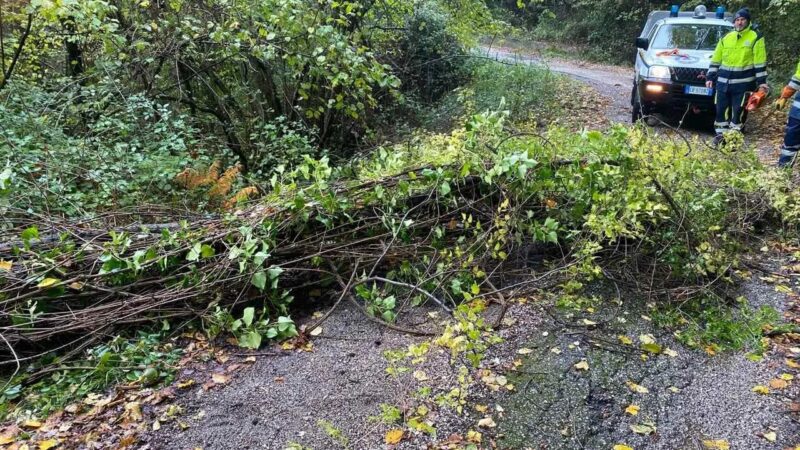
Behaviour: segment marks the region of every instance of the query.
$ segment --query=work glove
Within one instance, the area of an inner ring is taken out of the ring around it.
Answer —
[[[787,104],[790,98],[782,97],[778,99],[777,99],[774,104],[775,108],[780,111],[781,110],[785,109]]]

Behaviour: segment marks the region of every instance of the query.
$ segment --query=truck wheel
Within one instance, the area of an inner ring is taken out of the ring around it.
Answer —
[[[642,120],[643,116],[647,114],[642,104],[638,93],[638,89],[636,84],[634,84],[631,95],[631,99],[632,113],[631,120],[634,124]]]

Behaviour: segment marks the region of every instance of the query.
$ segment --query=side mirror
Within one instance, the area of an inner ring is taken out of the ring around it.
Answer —
[[[649,39],[647,38],[637,37],[635,43],[636,43],[636,47],[645,50],[647,50],[649,46]]]

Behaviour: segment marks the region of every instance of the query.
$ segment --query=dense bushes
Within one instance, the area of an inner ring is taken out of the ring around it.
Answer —
[[[105,90],[85,90],[78,104],[73,96],[49,92],[32,85],[19,82],[12,84],[0,107],[0,122],[4,124],[0,132],[0,163],[11,169],[15,186],[13,206],[21,210],[41,211],[51,214],[81,215],[93,211],[132,206],[151,201],[169,202],[183,193],[177,191],[171,181],[176,174],[191,164],[208,164],[209,156],[222,145],[212,137],[203,137],[187,117],[140,95],[119,99],[109,99]],[[113,101],[115,105],[109,109],[101,106]],[[94,108],[104,109],[106,113],[97,115]]]
[[[146,202],[173,203],[186,197],[171,181],[186,167],[205,168],[218,159],[223,167],[238,165],[253,184],[264,185],[279,166],[290,167],[307,157],[318,158],[327,154],[345,159],[356,149],[375,146],[373,129],[396,125],[396,106],[407,99],[427,105],[466,80],[464,50],[487,16],[482,2],[466,1],[458,7],[435,0],[396,3],[280,0],[213,2],[213,8],[202,2],[130,2],[126,0],[94,0],[83,2],[39,2],[2,6],[2,62],[0,169],[11,168],[16,181],[31,187],[16,200],[26,209],[71,215]]]
[[[417,94],[422,101],[429,102],[437,100],[445,93],[462,83],[466,77],[465,62],[466,52],[457,36],[447,28],[449,18],[447,14],[433,4],[428,4],[417,10],[408,20],[398,45],[398,73],[403,83],[404,90]]]

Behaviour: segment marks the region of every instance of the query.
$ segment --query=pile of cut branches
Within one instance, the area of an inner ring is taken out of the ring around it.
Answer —
[[[546,136],[510,135],[503,130],[503,114],[489,113],[474,117],[464,131],[386,150],[341,168],[332,168],[326,159],[307,161],[293,170],[273,177],[268,195],[230,215],[183,218],[163,211],[147,212],[150,222],[108,227],[120,217],[111,214],[92,221],[56,220],[9,209],[14,226],[5,232],[0,247],[0,327],[6,364],[62,348],[73,352],[124,326],[206,316],[219,308],[231,311],[257,302],[264,318],[287,314],[291,298],[319,290],[332,299],[356,301],[375,320],[390,322],[408,305],[425,303],[450,312],[462,301],[501,299],[525,294],[569,277],[607,277],[667,296],[711,289],[728,279],[745,235],[773,210],[756,160],[742,153],[726,157],[691,149],[683,142],[656,141],[635,129],[616,128],[606,134],[553,132]]]

